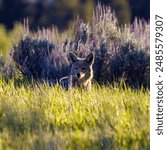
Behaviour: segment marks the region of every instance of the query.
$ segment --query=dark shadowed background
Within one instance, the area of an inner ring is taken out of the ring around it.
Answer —
[[[149,14],[150,10],[150,1],[148,0],[0,0],[0,24],[4,24],[7,28],[8,29],[12,29],[14,25],[14,23],[18,22],[23,21],[24,18],[28,18],[29,20],[30,27],[33,29],[37,29],[37,27],[43,27],[41,26],[48,27],[54,25],[58,26],[58,29],[63,30],[69,27],[75,17],[76,18],[78,14],[82,20],[86,21],[88,21],[91,19],[92,15],[92,11],[95,7],[98,2],[105,5],[110,6],[115,10],[120,24],[123,24],[130,21],[133,21],[135,17],[143,18],[147,21],[149,20],[150,16]]]

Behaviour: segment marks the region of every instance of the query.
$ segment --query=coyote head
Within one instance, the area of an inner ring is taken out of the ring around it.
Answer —
[[[70,52],[69,56],[72,63],[71,74],[75,79],[82,80],[82,79],[84,80],[91,79],[93,76],[92,64],[94,63],[94,55],[95,54],[91,53],[85,58],[79,58],[75,55],[71,53]]]

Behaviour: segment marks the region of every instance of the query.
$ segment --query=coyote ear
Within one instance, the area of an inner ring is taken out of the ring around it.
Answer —
[[[87,64],[88,63],[90,65],[92,65],[94,62],[94,53],[90,53],[86,58],[85,60]]]
[[[72,63],[79,61],[78,60],[77,56],[70,52],[69,55],[69,57]]]

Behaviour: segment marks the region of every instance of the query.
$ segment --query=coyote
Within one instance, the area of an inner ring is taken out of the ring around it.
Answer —
[[[69,57],[72,64],[71,71],[70,70],[70,75],[65,77],[62,77],[59,82],[60,82],[61,85],[67,89],[77,86],[79,87],[86,88],[89,90],[91,90],[91,84],[93,76],[93,71],[92,66],[94,62],[94,55],[95,54],[91,53],[85,58],[79,58],[75,55],[73,53],[69,53]]]

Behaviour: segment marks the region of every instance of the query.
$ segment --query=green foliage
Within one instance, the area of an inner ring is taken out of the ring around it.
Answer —
[[[21,25],[17,24],[16,23],[13,29],[14,30],[9,31],[8,32],[4,26],[0,24],[0,54],[2,54],[4,58],[8,55],[9,51],[11,51],[13,47],[13,45],[18,43],[18,42],[21,37],[21,34],[22,36],[25,32]]]
[[[119,89],[116,85],[112,87],[101,87],[94,84],[91,92],[75,89],[71,92],[69,91],[65,91],[58,86],[52,87],[46,84],[24,84],[17,86],[13,79],[7,84],[0,80],[0,147],[3,149],[102,149],[125,150],[148,150],[149,148],[149,101],[149,91],[135,91],[125,86]]]
[[[0,53],[4,55],[2,56],[6,56],[7,51],[8,51],[12,48],[11,41],[7,32],[4,26],[0,25]]]

